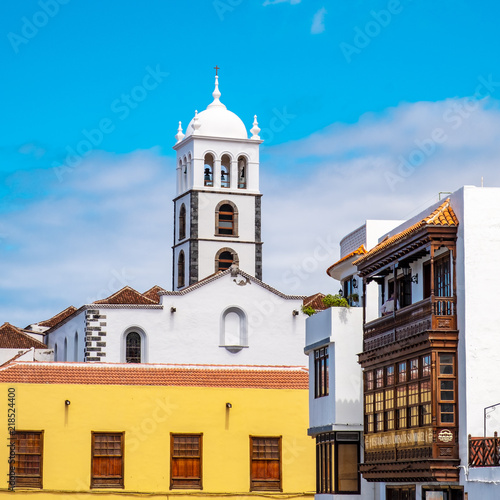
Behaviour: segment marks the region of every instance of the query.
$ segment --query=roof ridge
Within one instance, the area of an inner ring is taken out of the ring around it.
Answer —
[[[63,310],[58,313],[54,315],[50,318],[36,323],[35,324],[39,326],[44,326],[50,328],[52,327],[48,325],[50,323],[59,316],[63,315],[70,310],[71,310],[71,314],[70,312],[67,316],[65,316],[59,321],[52,326],[55,326],[62,321],[68,316],[69,316],[74,313],[77,309],[77,308],[72,305],[70,305]]]
[[[106,304],[110,303],[110,301],[118,297],[125,292],[128,291],[138,295],[152,304],[156,304],[156,302],[143,294],[137,290],[133,288],[128,285],[124,286],[124,287],[108,297],[93,302],[92,304]]]
[[[46,361],[41,361],[17,360],[11,359],[9,363],[28,366],[43,366],[53,368],[76,369],[76,368],[97,369],[155,370],[162,369],[203,369],[210,368],[215,369],[238,370],[270,371],[287,370],[308,370],[307,366],[301,365],[243,365],[221,364],[202,364],[180,363],[136,363],[104,362],[88,363],[90,362]]]
[[[178,291],[166,291],[161,295],[174,296],[184,295],[205,285],[230,274],[235,270],[230,268],[223,271],[218,271],[201,280]],[[286,299],[299,300],[303,300],[307,296],[299,295],[287,295],[257,278],[247,273],[241,269],[237,267],[237,274],[242,276],[270,291],[279,296]]]

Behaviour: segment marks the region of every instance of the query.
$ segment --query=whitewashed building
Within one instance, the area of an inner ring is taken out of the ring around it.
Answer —
[[[500,360],[500,339],[495,315],[498,301],[495,285],[500,279],[500,266],[496,255],[500,252],[500,188],[481,188],[465,186],[382,236],[373,248],[359,250],[356,256],[348,257],[355,269],[345,270],[334,277],[345,278],[350,272],[361,290],[359,300],[365,306],[358,337],[363,337],[358,359],[363,369],[363,424],[364,432],[360,468],[362,479],[372,485],[372,493],[365,494],[362,487],[362,497],[378,500],[455,500],[500,497],[500,443],[496,434],[500,428],[500,388],[496,382],[496,368]],[[395,298],[389,312],[383,307],[392,294]],[[341,262],[329,271],[332,276],[343,268]],[[315,417],[325,418],[325,410],[317,408]],[[334,417],[336,405],[332,403],[327,407]],[[339,353],[336,348],[332,363],[337,361]]]

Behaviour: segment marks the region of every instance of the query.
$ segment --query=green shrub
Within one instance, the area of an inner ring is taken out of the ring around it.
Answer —
[[[346,298],[343,297],[338,294],[334,295],[328,294],[322,300],[325,306],[328,307],[349,307],[349,304]]]
[[[302,306],[302,312],[307,315],[310,316],[314,315],[316,312],[316,311],[313,307],[309,306]]]

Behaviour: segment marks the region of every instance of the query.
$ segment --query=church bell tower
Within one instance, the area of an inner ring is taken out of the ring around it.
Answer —
[[[177,153],[177,189],[174,201],[173,290],[180,290],[218,271],[227,269],[234,263],[244,271],[262,280],[261,203],[261,194],[259,190],[259,147],[262,141],[258,135],[260,131],[255,115],[250,139],[243,121],[222,104],[216,75],[212,102],[205,111],[195,113],[184,134],[180,121],[174,149]]]

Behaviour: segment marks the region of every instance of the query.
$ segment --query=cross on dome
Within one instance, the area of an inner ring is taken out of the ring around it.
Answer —
[[[190,122],[184,135],[178,131],[176,138],[178,143],[191,136],[220,138],[241,139],[249,139],[247,130],[241,119],[234,113],[229,110],[220,100],[221,93],[219,89],[218,72],[220,68],[216,65],[215,86],[212,95],[214,100],[209,104],[205,110],[195,114],[194,118]],[[252,135],[251,139],[260,140],[259,134],[260,129],[255,121],[254,126],[251,131]]]

